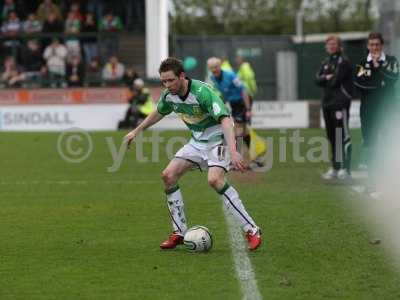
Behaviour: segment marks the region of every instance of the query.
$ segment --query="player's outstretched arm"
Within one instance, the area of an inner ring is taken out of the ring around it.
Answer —
[[[234,167],[240,171],[244,171],[245,169],[245,164],[242,157],[238,151],[237,152],[236,145],[235,136],[233,126],[233,122],[230,117],[223,117],[221,120],[221,125],[224,135],[225,140],[227,144],[231,157],[231,161]]]
[[[161,114],[156,110],[151,113],[134,129],[127,134],[124,138],[124,140],[128,147],[129,147],[131,143],[140,132],[150,127],[160,121],[160,120],[165,116]]]

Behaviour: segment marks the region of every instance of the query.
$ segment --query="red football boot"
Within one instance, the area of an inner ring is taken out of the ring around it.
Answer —
[[[248,242],[248,248],[250,251],[254,251],[255,250],[260,246],[262,241],[260,228],[256,231],[257,232],[253,234],[249,231],[246,235],[246,238]]]
[[[173,232],[166,241],[165,241],[160,244],[160,248],[163,249],[173,249],[178,245],[183,244],[183,236],[178,232]]]

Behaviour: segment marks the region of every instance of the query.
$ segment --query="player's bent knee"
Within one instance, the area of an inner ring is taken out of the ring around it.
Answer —
[[[208,179],[208,184],[213,188],[216,190],[220,190],[221,188],[224,184],[224,178],[220,178],[219,176],[209,176]]]
[[[167,186],[171,186],[175,184],[176,184],[177,176],[172,172],[168,170],[164,170],[162,173],[162,179],[165,185]]]

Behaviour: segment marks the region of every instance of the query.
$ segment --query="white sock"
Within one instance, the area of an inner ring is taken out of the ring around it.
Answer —
[[[187,229],[187,225],[184,210],[184,205],[182,195],[178,185],[170,190],[166,191],[167,200],[167,204],[170,214],[172,222],[173,230],[178,232],[184,235]]]
[[[253,220],[245,209],[237,191],[231,186],[226,183],[223,189],[219,192],[220,194],[226,209],[235,217],[236,221],[242,228],[244,232],[249,232],[249,231],[253,234],[257,232],[258,228]]]

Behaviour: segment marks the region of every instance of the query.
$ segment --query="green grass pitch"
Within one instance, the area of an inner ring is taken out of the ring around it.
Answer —
[[[180,182],[185,201],[189,225],[205,225],[213,232],[214,246],[211,252],[204,254],[187,253],[183,248],[162,252],[158,245],[169,234],[170,226],[160,175],[168,161],[163,149],[158,163],[136,161],[134,146],[126,155],[118,171],[107,172],[113,161],[106,138],[112,136],[118,150],[124,132],[104,132],[90,133],[93,143],[93,152],[84,162],[74,164],[62,160],[57,150],[58,133],[4,133],[0,134],[0,299],[243,299],[235,272],[227,227],[218,195],[208,187],[204,173],[190,172]],[[249,254],[260,292],[265,299],[400,299],[400,278],[395,271],[383,245],[372,245],[370,241],[376,233],[354,204],[363,200],[349,193],[348,188],[323,184],[319,178],[321,172],[327,167],[326,163],[295,163],[288,154],[289,162],[279,163],[275,146],[275,161],[272,170],[254,180],[242,181],[231,177],[231,182],[238,190],[252,216],[263,229],[264,243],[258,251]],[[302,135],[308,138],[325,134],[320,130],[302,130]],[[162,132],[162,137],[187,136],[186,132]],[[277,138],[283,135],[278,131],[262,131],[261,135]],[[151,156],[150,144],[145,144],[144,154]],[[355,143],[359,140],[359,131],[353,133]],[[303,143],[302,152],[307,151],[307,145]]]

